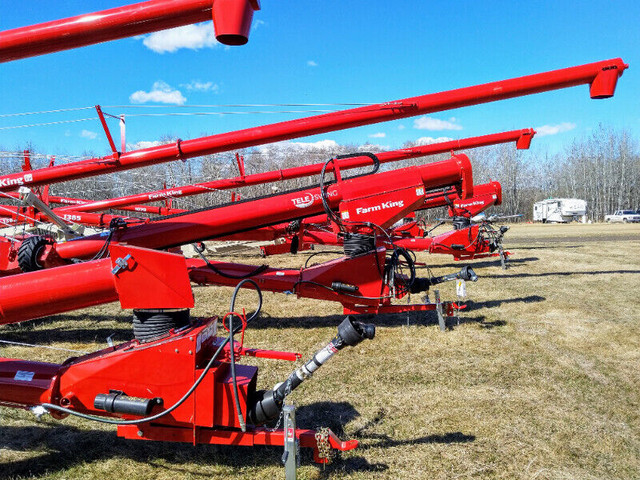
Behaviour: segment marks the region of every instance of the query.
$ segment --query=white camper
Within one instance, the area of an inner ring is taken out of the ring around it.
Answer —
[[[567,223],[573,220],[586,223],[587,204],[585,200],[575,199],[554,198],[541,201],[535,203],[533,209],[533,220],[545,223],[549,222],[556,223]]]

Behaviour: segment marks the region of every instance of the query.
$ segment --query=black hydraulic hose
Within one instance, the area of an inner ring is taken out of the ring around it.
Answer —
[[[340,218],[330,209],[327,197],[327,193],[325,188],[325,174],[327,166],[332,162],[335,170],[336,166],[335,161],[348,158],[366,156],[372,159],[373,163],[373,170],[360,175],[353,176],[348,178],[355,178],[376,173],[379,170],[380,162],[378,158],[375,154],[368,152],[360,152],[362,153],[352,154],[340,155],[325,162],[320,173],[320,191],[323,207],[329,219],[334,223],[338,225],[341,231],[342,231],[344,227]]]
[[[245,283],[250,283],[254,285],[259,297],[259,303],[258,308],[251,317],[250,319],[256,318],[262,306],[262,295],[259,287],[256,282],[250,279],[245,279],[237,284],[232,295],[230,304],[229,325],[230,360],[230,364],[233,387],[234,400],[237,416],[242,432],[246,432],[246,423],[240,407],[239,396],[236,373],[235,365],[234,332],[235,334],[233,323],[235,303],[236,297],[239,290]]]
[[[204,255],[202,251],[198,248],[196,244],[192,244],[195,250],[210,270],[219,275],[225,278],[234,279],[247,279],[263,272],[270,267],[266,264],[256,267],[256,269],[246,274],[240,275],[235,275],[226,273],[221,270],[217,268],[212,264],[209,261]]]

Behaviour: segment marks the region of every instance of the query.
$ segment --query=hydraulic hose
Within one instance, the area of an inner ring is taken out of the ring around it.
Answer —
[[[236,373],[235,364],[234,336],[235,332],[233,323],[235,303],[236,297],[243,284],[250,283],[255,287],[259,297],[259,304],[257,309],[247,321],[254,319],[260,312],[262,305],[262,296],[261,291],[257,283],[250,279],[244,279],[236,286],[232,295],[230,304],[229,325],[230,360],[230,365],[233,387],[234,400],[237,416],[242,432],[246,432],[246,423],[240,407],[239,396]]]

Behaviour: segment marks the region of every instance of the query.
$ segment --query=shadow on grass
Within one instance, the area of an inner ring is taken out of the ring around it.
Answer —
[[[314,328],[337,327],[346,315],[342,314],[322,316],[310,316],[295,318],[270,316],[266,314],[261,314],[260,318],[253,321],[250,328],[301,328]],[[422,312],[410,312],[372,315],[374,314],[354,315],[358,320],[374,324],[379,327],[423,326],[434,325],[438,324],[437,315],[434,311],[424,311]]]
[[[539,249],[543,250],[554,249],[575,249],[584,247],[584,245],[551,245],[529,246],[521,246],[516,243],[513,246],[513,250],[534,250]]]
[[[133,339],[132,322],[130,315],[111,316],[107,315],[84,315],[77,318],[78,322],[82,322],[83,328],[68,328],[69,321],[73,322],[74,317],[60,316],[54,316],[13,325],[4,325],[1,331],[2,339],[10,341],[46,345],[53,340],[56,342],[87,343],[106,343],[107,337],[112,336],[113,342],[123,342]],[[107,322],[116,322],[118,326],[100,327],[98,326]],[[64,328],[59,327],[60,322],[64,322]]]
[[[462,314],[460,317],[450,317],[446,319],[446,328],[449,330],[453,330],[457,327],[464,324],[477,324],[480,328],[487,329],[503,326],[507,325],[507,322],[503,320],[496,320],[488,321],[485,316],[480,315],[474,316],[470,316]]]
[[[5,452],[0,473],[0,479],[7,479],[56,474],[64,476],[66,471],[75,467],[115,459],[126,459],[181,474],[198,477],[212,477],[205,467],[209,464],[219,464],[234,468],[279,466],[283,447],[273,446],[244,447],[220,445],[193,445],[178,443],[125,440],[117,437],[114,431],[93,431],[56,423],[48,423],[43,425],[0,426],[0,446]],[[353,437],[360,440],[360,450],[420,444],[439,443],[447,444],[473,442],[476,436],[453,432],[406,439],[395,439],[388,435],[371,431],[383,422],[387,412],[382,408],[371,420],[354,432]],[[297,423],[300,428],[327,426],[344,439],[344,426],[360,416],[356,409],[348,402],[319,402],[299,407],[296,413]],[[322,476],[335,472],[388,471],[388,465],[381,463],[370,463],[367,459],[357,456],[349,456],[343,459],[337,458],[320,472]],[[6,460],[11,451],[18,452],[35,452],[32,457]],[[303,449],[303,465],[311,464],[312,449]]]
[[[564,277],[578,275],[596,275],[619,274],[640,274],[640,270],[605,270],[601,271],[580,271],[558,272],[528,273],[500,274],[502,275],[482,275],[482,278],[497,278],[501,279],[508,278],[546,277],[553,276],[557,276]]]
[[[438,443],[446,444],[471,442],[475,440],[475,435],[467,435],[460,432],[451,432],[407,439],[395,439],[388,435],[371,431],[382,423],[387,415],[386,409],[379,409],[375,416],[353,433],[350,437],[359,440],[358,450],[363,451],[371,449],[383,449],[401,446]],[[344,426],[361,415],[350,404],[346,402],[319,402],[306,406],[300,407],[296,413],[296,417],[302,422],[314,424],[320,422],[323,426],[327,426],[340,436],[344,437]],[[384,471],[389,469],[388,465],[381,463],[371,463],[363,457],[350,457],[337,459],[323,470],[324,476],[336,472],[349,473],[367,471]]]
[[[246,447],[219,445],[193,445],[181,443],[125,440],[116,436],[115,428],[111,431],[89,431],[63,425],[48,426],[0,427],[0,448],[16,451],[32,451],[37,454],[27,459],[7,461],[5,452],[0,473],[0,479],[8,479],[57,474],[67,479],[67,470],[86,465],[112,460],[127,460],[174,472],[180,475],[208,478],[213,476],[206,466],[213,464],[224,465],[233,468],[279,466],[283,447],[266,446]],[[311,452],[304,456],[305,465],[311,461]]]
[[[468,265],[475,269],[479,268],[496,267],[501,267],[500,258],[496,257],[485,261],[469,260],[461,261],[453,263],[431,266],[432,269],[437,268],[448,268],[459,269],[465,265]],[[540,260],[538,257],[516,258],[510,257],[505,265],[513,267],[523,265]],[[485,276],[481,274],[480,277]]]
[[[466,311],[473,311],[478,310],[484,308],[493,308],[498,307],[504,304],[517,303],[533,303],[542,302],[546,300],[546,298],[538,295],[530,295],[530,296],[496,300],[490,300],[483,302],[475,302],[472,300],[468,300],[466,303],[467,306]]]

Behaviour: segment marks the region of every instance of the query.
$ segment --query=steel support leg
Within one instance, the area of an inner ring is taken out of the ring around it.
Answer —
[[[446,325],[444,315],[442,302],[441,302],[439,290],[434,290],[435,301],[436,307],[436,311],[441,332],[446,330]]]
[[[285,480],[296,480],[297,476],[297,468],[299,461],[299,444],[296,435],[295,409],[294,405],[284,405],[283,410],[284,432],[285,436],[284,443],[284,453],[282,458],[285,468]]]

